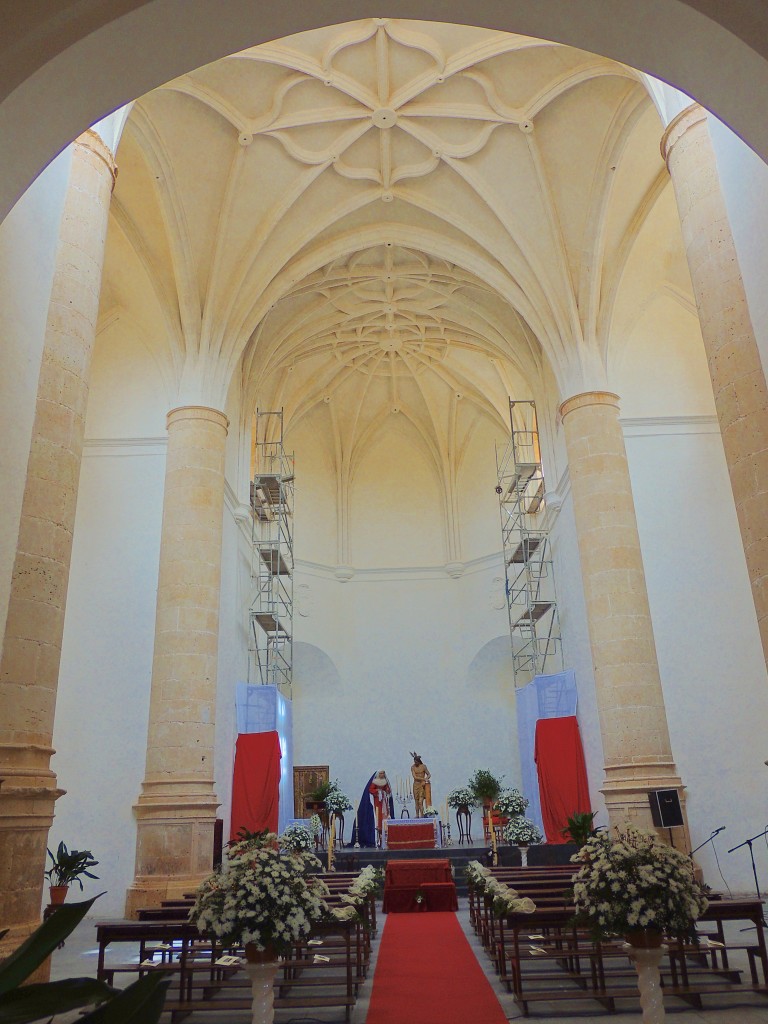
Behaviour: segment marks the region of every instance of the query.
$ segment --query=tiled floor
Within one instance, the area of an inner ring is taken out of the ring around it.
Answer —
[[[731,997],[707,996],[706,1009],[699,1011],[673,1004],[667,1007],[668,1017],[692,1024],[768,1024],[768,999],[745,993],[737,1007]],[[95,975],[97,956],[94,926],[86,920],[53,958],[52,978]],[[557,1021],[563,1024],[620,1024],[631,1021],[636,1024],[640,1021],[639,1003],[629,1012],[592,1014],[588,1009],[573,1016],[561,1016],[562,1008],[536,1002],[532,1007],[531,1020]],[[499,983],[469,924],[465,900],[460,900],[459,917],[468,939],[487,975],[509,1020],[523,1019],[519,1009],[512,998]],[[276,1024],[298,1024],[302,1022],[343,1022],[343,1013],[337,1010],[324,1012],[320,1010],[287,1010],[276,1012]],[[362,988],[352,1016],[352,1024],[365,1024],[378,946],[375,941],[371,967],[368,978]],[[207,1013],[199,1019],[206,1024],[250,1024],[250,1014]],[[68,1024],[77,1020],[77,1013],[56,1017],[56,1024]],[[126,946],[120,948],[120,960],[129,959]],[[381,914],[378,928],[383,928],[385,917]],[[194,1024],[196,1016],[188,1018]],[[419,1024],[409,1021],[404,1024]]]

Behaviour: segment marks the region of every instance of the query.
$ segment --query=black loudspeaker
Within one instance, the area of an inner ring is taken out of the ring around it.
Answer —
[[[678,789],[666,789],[648,792],[652,818],[654,826],[666,828],[683,826],[683,818]]]

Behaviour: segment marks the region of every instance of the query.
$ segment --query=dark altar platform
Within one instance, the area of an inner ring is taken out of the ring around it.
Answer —
[[[337,848],[334,852],[334,867],[340,871],[357,871],[370,864],[378,868],[385,868],[388,861],[399,860],[433,860],[437,857],[448,860],[452,867],[458,895],[467,895],[465,868],[470,861],[477,860],[486,863],[490,848],[487,844],[462,845],[458,844],[436,850],[391,850],[371,848],[355,849],[351,847]],[[542,865],[567,864],[578,848],[575,844],[540,844],[528,846],[528,864],[532,866]],[[521,866],[521,855],[518,847],[504,844],[498,846],[498,863],[502,866]]]

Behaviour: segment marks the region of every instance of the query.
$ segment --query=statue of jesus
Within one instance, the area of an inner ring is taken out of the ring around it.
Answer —
[[[415,804],[415,816],[419,818],[423,817],[425,808],[431,805],[431,775],[427,767],[416,752],[411,752],[414,762],[411,768],[411,772],[413,780],[413,792]]]

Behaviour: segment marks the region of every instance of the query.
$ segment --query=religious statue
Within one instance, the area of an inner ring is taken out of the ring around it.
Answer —
[[[391,805],[392,790],[385,771],[380,769],[372,778],[368,788],[372,799],[376,832],[377,845],[380,846],[384,821],[390,818],[391,810]]]
[[[417,753],[411,752],[414,762],[411,768],[411,772],[413,780],[413,793],[415,804],[415,816],[419,818],[423,817],[426,807],[431,806],[432,801],[431,790],[431,775],[427,767]]]

